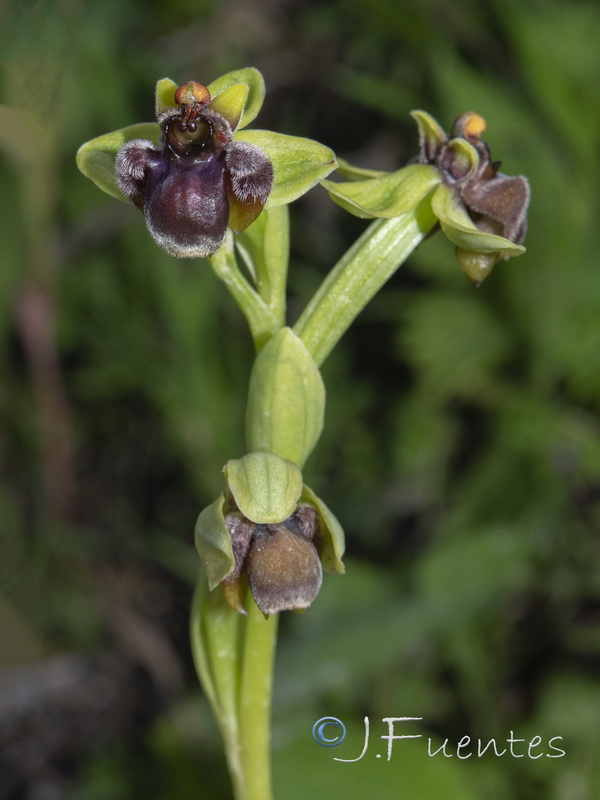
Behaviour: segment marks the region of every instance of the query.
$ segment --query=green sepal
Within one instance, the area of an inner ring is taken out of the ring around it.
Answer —
[[[162,78],[157,81],[155,89],[155,110],[157,119],[163,113],[168,110],[177,108],[175,101],[175,93],[178,87],[176,83],[169,78]]]
[[[270,452],[252,452],[239,459],[229,461],[224,470],[227,485],[239,510],[248,519],[258,524],[275,524],[287,519],[295,510],[302,491],[302,475],[297,465]]]
[[[428,113],[422,110],[414,110],[409,113],[416,122],[418,127],[421,153],[421,156],[428,161],[433,161],[436,154],[440,148],[447,140],[447,135],[443,129],[435,119]]]
[[[76,163],[81,172],[101,189],[110,195],[126,202],[132,202],[124,197],[117,185],[115,173],[115,161],[117,153],[122,146],[127,142],[134,139],[146,139],[151,141],[154,145],[158,145],[160,137],[160,129],[157,123],[138,123],[103,135],[84,143],[79,149],[76,156]]]
[[[244,83],[238,83],[229,87],[212,99],[209,107],[218,112],[228,121],[233,131],[237,128],[243,115],[249,94],[249,86]]]
[[[369,169],[355,166],[351,164],[344,159],[337,157],[338,165],[337,171],[346,181],[359,181],[382,176],[387,174],[385,171]]]
[[[290,328],[283,328],[269,340],[256,359],[251,375],[246,420],[248,447],[250,451],[267,451],[302,466],[314,447],[322,431],[325,405],[325,388],[318,368],[305,345]]]
[[[235,140],[248,142],[260,148],[270,158],[274,172],[274,184],[265,208],[269,208],[292,202],[325,178],[337,167],[336,157],[331,149],[313,140],[281,134],[263,130],[250,130],[235,134]]]
[[[463,203],[457,199],[449,187],[442,185],[434,193],[431,203],[433,212],[440,222],[443,231],[450,241],[460,248],[481,253],[491,253],[498,252],[501,257],[517,256],[525,252],[525,248],[512,242],[501,236],[480,230],[471,219]]]
[[[345,568],[341,560],[345,550],[345,541],[344,532],[338,520],[327,506],[309,487],[305,485],[301,496],[301,501],[313,506],[317,511],[320,523],[318,535],[315,539],[315,545],[319,553],[323,568],[330,572],[344,574]]]
[[[440,173],[435,167],[421,164],[414,164],[392,173],[386,173],[379,177],[365,180],[339,183],[326,180],[321,183],[335,202],[354,215],[363,218],[392,218],[413,210],[441,181]]]
[[[237,127],[241,129],[245,128],[256,118],[263,104],[265,93],[265,86],[263,77],[257,69],[251,67],[232,71],[218,78],[207,86],[213,99],[211,106],[219,95],[237,84],[245,84],[248,88],[248,93],[240,123]]]
[[[233,569],[235,563],[230,536],[225,523],[225,497],[223,493],[215,501],[200,513],[195,528],[195,544],[205,570],[210,589],[215,588]]]

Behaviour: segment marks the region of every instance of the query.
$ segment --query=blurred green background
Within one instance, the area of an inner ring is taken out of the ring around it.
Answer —
[[[416,131],[408,110],[424,107],[448,129],[456,115],[472,108],[488,120],[487,142],[507,173],[528,175],[533,191],[526,256],[500,265],[478,290],[458,271],[450,245],[439,234],[420,248],[364,313],[323,369],[329,391],[326,433],[307,467],[307,481],[336,513],[347,531],[347,576],[330,576],[311,611],[282,618],[274,710],[276,800],[376,797],[380,800],[592,800],[600,795],[600,571],[600,273],[598,258],[600,14],[596,2],[435,0],[229,0],[11,1],[0,10],[1,81],[0,152],[0,797],[12,800],[229,800],[230,792],[218,733],[194,676],[187,637],[187,611],[197,567],[192,535],[196,515],[219,492],[221,465],[243,453],[243,415],[252,348],[241,316],[206,264],[177,262],[154,247],[137,210],[103,195],[75,170],[74,154],[83,140],[152,116],[154,82],[161,77],[209,82],[227,70],[254,65],[266,76],[267,97],[258,126],[317,139],[359,166],[395,170],[416,153]],[[291,320],[365,223],[341,212],[318,187],[292,207]],[[458,759],[455,746],[463,736],[505,743],[509,733],[528,741],[539,734],[546,755],[550,737],[562,736],[563,758],[492,756]],[[396,742],[390,763],[374,756],[385,751],[383,717],[420,716],[423,722],[397,725],[396,733],[420,733],[455,756],[429,758],[425,739]],[[310,737],[314,720],[331,714],[345,720],[349,738],[337,749],[319,748]],[[371,748],[360,763],[341,764],[332,757],[355,758],[362,748],[364,716],[371,718]]]

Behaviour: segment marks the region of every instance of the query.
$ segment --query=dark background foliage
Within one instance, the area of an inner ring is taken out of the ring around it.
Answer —
[[[329,390],[326,433],[307,467],[307,480],[338,515],[348,534],[347,576],[329,576],[313,609],[282,619],[275,697],[274,754],[278,800],[312,797],[390,799],[590,800],[600,793],[600,658],[598,536],[600,521],[600,272],[598,268],[599,16],[595,2],[384,0],[183,2],[14,0],[0,10],[2,103],[20,112],[0,119],[0,733],[0,797],[27,800],[229,799],[230,793],[218,734],[193,672],[187,637],[187,611],[197,567],[192,535],[196,514],[217,495],[224,461],[243,453],[243,412],[252,351],[242,318],[205,263],[177,263],[153,246],[138,211],[103,195],[75,170],[74,153],[83,140],[152,116],[155,79],[210,81],[229,69],[252,65],[264,72],[268,93],[258,126],[315,138],[361,166],[395,170],[416,152],[416,132],[407,111],[424,107],[448,127],[457,114],[473,108],[488,120],[488,143],[508,174],[528,174],[533,190],[527,255],[503,265],[477,290],[458,271],[450,245],[438,235],[421,247],[372,303],[323,368]],[[291,320],[327,271],[363,228],[316,188],[292,208]],[[563,758],[511,757],[456,758],[456,745],[463,736],[505,743],[510,732],[527,741],[563,737]],[[424,718],[397,733],[421,733],[455,756],[429,758],[424,740],[396,742],[391,763],[375,758],[388,716]],[[317,747],[310,734],[313,721],[330,714],[346,721],[349,739],[336,751]],[[361,751],[364,715],[371,717],[372,747],[360,764],[338,764]]]

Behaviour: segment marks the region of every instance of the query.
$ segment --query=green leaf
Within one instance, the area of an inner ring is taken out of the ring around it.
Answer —
[[[343,529],[335,516],[323,501],[309,487],[305,485],[302,492],[301,501],[312,505],[318,512],[320,524],[319,534],[315,541],[324,568],[328,571],[344,575],[345,568],[341,560],[345,550],[345,538]]]
[[[233,570],[235,562],[230,537],[224,520],[224,507],[225,499],[222,493],[218,499],[200,513],[195,528],[195,544],[205,569],[210,589],[214,588]]]
[[[233,131],[237,128],[243,115],[249,94],[249,86],[244,83],[237,83],[222,92],[213,99],[210,104],[210,108],[222,114],[227,120],[231,126]]]
[[[295,510],[302,491],[302,474],[295,464],[269,452],[256,452],[248,454],[237,460],[230,460],[224,470],[228,486],[241,513],[250,520],[259,524],[274,524],[287,519]]]
[[[164,78],[157,81],[155,92],[155,109],[157,118],[164,112],[168,110],[177,108],[175,101],[175,92],[178,87],[174,81],[168,78]]]
[[[101,189],[110,195],[126,202],[131,202],[124,197],[118,187],[115,174],[115,161],[118,150],[127,142],[137,138],[150,140],[154,145],[158,144],[160,137],[160,129],[157,123],[139,123],[103,135],[85,143],[79,148],[76,158],[77,165],[81,172]]]
[[[432,211],[440,221],[443,232],[457,247],[482,253],[492,253],[497,252],[502,256],[517,256],[525,252],[525,248],[510,241],[503,237],[480,230],[471,219],[462,202],[456,199],[451,189],[444,185],[436,190],[432,198]]]
[[[312,451],[322,431],[325,405],[325,389],[319,370],[305,345],[290,328],[283,328],[271,338],[257,357],[251,374],[246,419],[248,446],[251,451],[265,451],[274,453],[301,466]]]
[[[242,129],[249,125],[257,116],[262,106],[265,94],[265,86],[263,77],[257,69],[250,67],[229,72],[207,85],[213,99],[213,104],[217,96],[236,84],[245,83],[248,88],[248,95],[241,121],[238,128]]]
[[[261,130],[250,130],[235,135],[236,140],[249,142],[263,150],[270,159],[274,170],[274,184],[266,206],[268,208],[293,202],[332,172],[337,166],[335,155],[331,149],[313,140]]]
[[[334,201],[354,215],[363,218],[373,218],[377,217],[388,218],[399,216],[412,210],[442,181],[437,169],[429,165],[414,164],[397,171],[367,180],[338,183],[326,180],[323,185]]]

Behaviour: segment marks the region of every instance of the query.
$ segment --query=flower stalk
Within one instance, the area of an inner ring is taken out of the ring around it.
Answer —
[[[383,219],[373,222],[330,272],[307,306],[294,327],[294,331],[305,344],[316,363],[319,367],[360,312],[433,228],[437,221],[427,204],[423,203],[412,211],[390,219]]]

